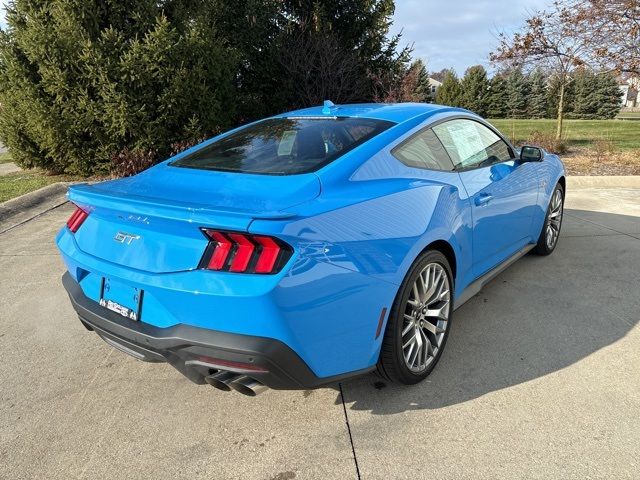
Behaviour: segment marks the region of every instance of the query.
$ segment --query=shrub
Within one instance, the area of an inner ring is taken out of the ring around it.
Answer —
[[[153,150],[140,150],[132,151],[126,148],[112,157],[111,162],[110,174],[114,177],[125,177],[134,175],[154,165],[157,160],[157,152]]]
[[[539,131],[532,131],[529,136],[529,140],[518,143],[541,147],[550,153],[561,154],[567,153],[568,149],[565,141],[556,139],[553,135],[543,133]]]
[[[606,155],[614,154],[615,149],[614,143],[609,140],[600,138],[596,140],[593,144],[593,149],[595,153],[597,161],[601,161]]]
[[[144,150],[131,150],[126,147],[111,158],[110,174],[114,177],[125,177],[134,175],[154,165],[163,159],[158,157],[157,151],[152,149]],[[170,146],[170,151],[167,157],[171,157],[203,142],[207,138],[205,137],[194,139],[187,139],[172,143]]]
[[[197,139],[191,139],[183,140],[176,142],[171,145],[171,151],[170,156],[173,156],[201,143],[207,139],[206,137],[202,137]]]
[[[144,0],[92,2],[79,2],[75,0],[50,0],[46,2],[15,0],[7,5],[7,29],[0,33],[0,139],[11,151],[17,162],[24,167],[42,167],[51,171],[87,174],[131,172],[151,162],[150,152],[154,152],[154,159],[168,156],[174,142],[228,126],[233,121],[234,89],[236,62],[232,51],[217,35],[214,19],[215,2],[194,2],[190,0]]]

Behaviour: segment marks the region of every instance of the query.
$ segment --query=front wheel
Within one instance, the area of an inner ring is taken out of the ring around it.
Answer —
[[[415,384],[427,377],[432,371],[442,354],[450,328],[453,310],[453,285],[451,269],[445,256],[437,251],[427,251],[416,260],[403,282],[391,310],[382,346],[378,367],[379,374],[392,381],[404,384]]]
[[[552,195],[545,219],[541,234],[536,245],[532,251],[538,255],[548,255],[552,253],[556,246],[559,238],[563,217],[564,195],[564,190],[561,184],[557,184]]]

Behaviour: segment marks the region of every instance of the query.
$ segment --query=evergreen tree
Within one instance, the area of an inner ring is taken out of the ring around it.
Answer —
[[[503,118],[507,117],[508,98],[507,83],[503,75],[495,75],[490,81],[488,98],[487,99],[487,115],[491,118]]]
[[[223,33],[229,45],[233,45],[241,59],[241,69],[238,76],[238,98],[243,119],[251,119],[329,99],[337,103],[370,101],[381,91],[385,92],[399,87],[405,76],[410,58],[410,48],[398,48],[400,36],[388,36],[394,9],[394,0],[325,0],[321,2],[293,0],[219,0]]]
[[[571,88],[567,90],[566,95],[569,103],[567,116],[571,118],[584,119],[613,119],[619,112],[621,107],[620,100],[621,93],[615,76],[608,72],[596,72],[583,68],[578,70],[572,75]]]
[[[508,118],[526,118],[527,114],[527,98],[529,89],[527,80],[520,69],[512,69],[507,77],[507,107],[506,109]]]
[[[621,99],[622,93],[620,90],[616,77],[611,73],[602,73],[598,75],[598,96],[596,100],[598,107],[596,114],[599,119],[613,119],[619,114],[621,107]]]
[[[461,105],[465,108],[472,111],[481,116],[486,116],[488,100],[489,86],[489,81],[487,77],[487,73],[484,67],[480,65],[476,65],[467,69],[460,83],[461,89]]]
[[[167,156],[174,142],[198,138],[231,125],[327,99],[339,102],[371,101],[379,88],[406,87],[410,48],[399,48],[400,36],[388,36],[394,6],[393,0],[326,0],[322,2],[291,0],[102,0],[98,2],[80,2],[76,0],[52,0],[45,2],[17,0],[8,3],[6,31],[0,33],[0,137],[20,164],[76,173],[98,173],[108,171],[110,159],[120,152],[148,152],[156,160]]]
[[[598,80],[596,75],[586,69],[582,69],[575,72],[573,76],[573,80],[574,88],[572,98],[572,103],[573,107],[570,116],[571,118],[586,119],[591,119],[596,118],[598,106],[595,102],[598,95]]]
[[[45,2],[15,0],[7,5],[7,29],[0,33],[0,102],[2,109],[0,120],[0,138],[10,149],[17,162],[24,167],[40,166],[53,171],[87,174],[108,171],[112,156],[124,149],[154,151],[160,158],[168,154],[172,142],[193,136],[198,136],[229,125],[233,118],[233,81],[235,70],[235,58],[223,47],[214,27],[211,8],[185,0],[140,0],[92,2],[79,2],[75,0],[52,0]]]
[[[417,76],[415,93],[416,101],[423,102],[427,102],[432,101],[428,72],[425,64],[421,59],[417,59],[410,65],[410,71],[415,71]]]
[[[441,105],[456,106],[461,106],[461,98],[462,92],[459,80],[454,70],[450,69],[445,74],[441,85],[436,92],[436,103]]]
[[[581,118],[585,119],[594,117],[597,108],[593,103],[597,89],[597,79],[591,72],[585,69],[582,69],[575,72],[572,77],[574,88],[572,98],[573,107],[571,117],[576,118]]]
[[[559,97],[562,82],[560,77],[556,75],[552,75],[548,80],[547,93],[547,118],[554,118],[557,116]],[[563,110],[566,115],[571,116],[573,111],[575,92],[575,83],[571,76],[567,82],[565,78],[564,93],[564,105]]]
[[[528,114],[529,118],[545,118],[547,114],[547,92],[546,77],[541,69],[536,69],[529,75],[529,83],[530,89],[528,107]]]

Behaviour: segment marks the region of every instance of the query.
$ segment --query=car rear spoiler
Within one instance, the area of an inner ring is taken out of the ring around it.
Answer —
[[[121,211],[137,215],[166,218],[174,220],[191,222],[202,225],[223,225],[228,228],[246,229],[253,219],[275,220],[296,217],[295,213],[279,211],[256,211],[248,209],[211,207],[204,205],[200,206],[185,202],[168,201],[160,198],[103,191],[91,184],[83,183],[70,186],[67,193],[68,200],[82,207],[97,207],[115,211]]]

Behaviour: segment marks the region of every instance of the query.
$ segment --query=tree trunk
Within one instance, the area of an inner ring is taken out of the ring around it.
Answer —
[[[564,106],[565,83],[563,80],[560,85],[559,99],[558,106],[557,117],[557,121],[556,140],[560,140],[562,138],[563,128]]]

